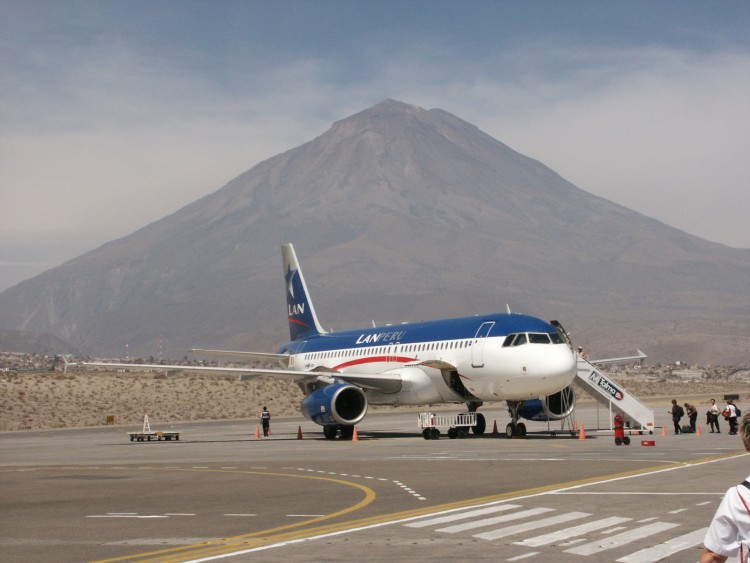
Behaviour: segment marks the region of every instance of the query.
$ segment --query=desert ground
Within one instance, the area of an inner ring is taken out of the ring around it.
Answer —
[[[252,382],[239,382],[236,378],[183,375],[167,378],[164,374],[91,371],[11,371],[0,374],[0,431],[13,431],[96,426],[105,425],[108,417],[113,417],[116,425],[133,425],[142,423],[145,412],[154,423],[162,424],[186,421],[232,419],[257,419],[263,406],[267,406],[274,417],[299,415],[299,405],[303,395],[295,384],[263,378]],[[738,404],[744,411],[750,398],[750,382],[745,381],[746,371],[741,377],[689,380],[649,375],[614,374],[613,379],[651,406],[668,405],[671,398],[696,404],[702,417],[709,398],[715,397],[721,405],[724,394],[736,394],[740,396]],[[591,400],[584,391],[577,389],[578,401]],[[445,405],[455,411],[456,406]]]

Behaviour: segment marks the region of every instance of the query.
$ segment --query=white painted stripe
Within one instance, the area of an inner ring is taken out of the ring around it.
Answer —
[[[652,547],[646,548],[617,560],[618,563],[654,563],[676,553],[703,543],[708,527],[705,527],[669,540],[663,543]]]
[[[507,559],[507,561],[517,561],[533,557],[539,554],[539,552],[532,552],[525,554],[521,555],[511,558]]]
[[[264,545],[259,547],[237,550],[217,555],[204,557],[192,560],[187,560],[183,563],[199,563],[218,560],[230,557],[274,549],[291,545],[379,528],[416,520],[423,516],[417,516],[398,519],[352,528],[347,528],[328,533],[292,539]],[[749,454],[744,454],[695,463],[689,463],[681,464],[673,468],[661,469],[620,477],[590,482],[554,491],[547,491],[518,496],[512,500],[516,501],[527,498],[534,498],[550,494],[556,494],[588,486],[599,485],[616,481],[643,477],[649,475],[659,474],[670,470],[693,468],[708,464],[726,461],[734,462],[739,458]],[[464,509],[448,509],[434,514],[443,514]],[[502,503],[506,501],[494,501],[488,504]]]
[[[160,515],[121,515],[109,514],[107,515],[89,515],[85,517],[90,518],[124,518],[143,519],[147,519],[168,518],[168,516]]]
[[[670,514],[677,514],[683,512],[687,510],[686,508],[679,508],[681,509],[677,509],[672,511],[667,512]]]
[[[504,505],[498,505],[480,509],[429,519],[405,524],[406,527],[420,528],[465,519],[472,518],[476,516],[481,516],[487,514],[514,509],[521,508],[520,505],[506,504]]]
[[[658,522],[627,531],[617,535],[593,541],[571,549],[565,550],[565,552],[583,556],[588,556],[596,554],[606,550],[616,548],[629,543],[634,542],[678,526],[677,524],[662,522]]]
[[[506,527],[475,535],[473,537],[481,539],[493,540],[524,532],[558,524],[590,516],[591,513],[575,512],[568,513]]]
[[[569,538],[572,538],[622,523],[631,520],[631,518],[621,517],[610,517],[604,519],[560,530],[546,534],[530,538],[520,542],[514,542],[518,545],[522,545],[530,547],[536,547],[549,544]],[[583,541],[579,539],[578,542]]]
[[[616,527],[609,529],[605,530],[601,533],[604,535],[609,535],[619,531],[627,529],[627,527],[625,526],[618,526],[620,527]]]
[[[553,511],[553,509],[540,507],[495,517],[483,519],[467,523],[448,527],[436,530],[439,532],[450,533],[456,533],[481,527],[485,527],[500,523],[528,517]]]
[[[253,517],[257,516],[257,514],[253,514],[247,513],[249,514],[237,513],[232,513],[228,514],[224,514],[225,517]]]

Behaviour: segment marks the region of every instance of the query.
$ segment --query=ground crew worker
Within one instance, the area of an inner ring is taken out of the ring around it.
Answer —
[[[261,422],[263,430],[264,437],[268,437],[269,433],[270,425],[270,420],[271,416],[266,406],[264,406],[261,415]]]

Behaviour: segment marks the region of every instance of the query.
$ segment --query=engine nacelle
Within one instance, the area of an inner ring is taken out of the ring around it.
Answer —
[[[570,415],[575,405],[575,392],[572,385],[556,393],[544,397],[540,399],[525,400],[518,412],[519,416],[528,420],[539,421],[560,420]]]
[[[306,396],[301,403],[301,412],[307,418],[320,425],[338,424],[348,426],[355,425],[363,419],[367,411],[367,400],[363,391],[358,387],[348,384],[335,384],[323,387]]]

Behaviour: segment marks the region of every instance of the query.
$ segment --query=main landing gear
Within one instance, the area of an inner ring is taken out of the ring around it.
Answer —
[[[526,425],[522,422],[518,422],[519,417],[518,412],[522,404],[522,401],[507,401],[508,408],[512,421],[506,427],[506,438],[518,438],[526,436]]]
[[[478,408],[484,403],[481,402],[467,402],[468,411],[476,413],[476,425],[471,427],[472,432],[476,435],[483,435],[486,430],[486,421],[484,415],[476,412]]]

